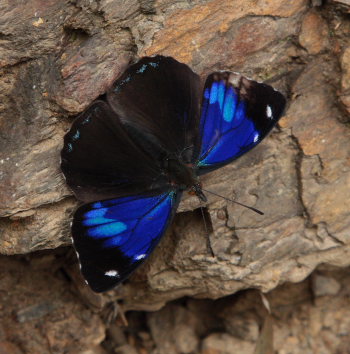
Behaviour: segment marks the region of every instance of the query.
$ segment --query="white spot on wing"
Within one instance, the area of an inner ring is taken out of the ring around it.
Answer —
[[[272,117],[273,119],[272,111],[271,107],[268,105],[266,107],[266,113],[267,117],[271,119]]]
[[[258,141],[259,137],[259,135],[257,132],[254,137],[254,141],[253,139],[254,143]]]
[[[110,270],[106,272],[105,271],[105,275],[111,277],[117,277],[118,279],[119,275],[118,271],[114,270]]]
[[[135,255],[134,260],[136,260],[137,261],[145,258],[146,256],[146,254],[140,254],[136,256]]]

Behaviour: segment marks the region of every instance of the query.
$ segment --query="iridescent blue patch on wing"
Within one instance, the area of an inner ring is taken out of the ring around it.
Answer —
[[[233,118],[235,114],[237,101],[237,96],[234,92],[233,88],[231,87],[230,86],[226,92],[225,99],[225,103],[223,109],[223,118],[227,123],[232,122]]]
[[[201,151],[198,163],[199,167],[222,163],[234,159],[242,154],[260,141],[260,136],[252,120],[247,116],[246,104],[244,100],[239,101],[237,93],[232,85],[222,80],[218,81],[213,81],[211,85],[204,90],[201,116],[200,123],[200,131],[202,139],[201,144]]]
[[[84,219],[92,218],[103,217],[109,209],[101,207],[100,208],[96,208],[95,205],[96,203],[93,204],[94,210],[91,210],[83,214]]]
[[[218,85],[218,90],[217,99],[219,106],[221,110],[223,109],[224,101],[224,100],[226,101],[225,95],[226,87],[225,89],[225,84],[223,80],[221,80]]]
[[[107,248],[117,247],[120,252],[125,256],[130,258],[133,263],[143,259],[143,255],[148,255],[154,243],[163,233],[171,214],[175,193],[170,191],[169,193],[147,197],[134,196],[130,197],[126,197],[91,203],[91,210],[87,210],[81,214],[81,223],[86,229],[86,236],[96,239],[103,239],[102,247]]]
[[[246,106],[244,101],[240,101],[238,105],[235,116],[235,120],[233,123],[233,128],[234,128],[238,126],[242,123],[242,121],[247,119],[246,110]]]
[[[92,206],[94,209],[101,208],[103,207],[101,202],[96,202],[92,204]]]
[[[150,198],[146,200],[142,199],[138,199],[134,200],[131,202],[127,202],[121,203],[117,205],[109,207],[105,215],[106,218],[110,218],[119,213],[123,210],[125,215],[123,217],[127,220],[131,220],[136,218],[140,216],[140,212],[147,210],[153,207],[157,202],[158,201]]]
[[[172,196],[168,195],[145,214],[138,224],[133,234],[133,242],[129,242],[125,244],[120,247],[121,251],[126,255],[131,258],[133,258],[135,254],[143,254],[148,253],[152,244],[164,231],[166,225],[171,213],[172,206],[173,200]]]
[[[216,82],[214,82],[212,86],[210,91],[210,95],[209,104],[212,104],[217,102],[218,90],[218,83]]]
[[[205,130],[203,125],[201,126],[202,138],[202,143],[201,150],[206,151],[215,141],[218,135],[218,133],[216,137],[216,132],[219,133],[220,125],[220,120],[216,118],[221,115],[220,105],[215,101],[213,104],[210,104],[210,98],[213,96],[210,94],[209,100],[203,100],[201,118],[201,124],[205,124]]]
[[[72,152],[73,151],[73,147],[71,143],[69,143],[68,142],[67,147],[68,152]]]
[[[235,156],[239,156],[249,149],[257,142],[253,140],[258,132],[255,129],[253,122],[247,119],[245,119],[239,126],[231,130],[224,133],[218,141],[212,148],[208,154],[199,162],[199,166],[207,166],[213,164],[221,163],[226,160],[228,160]]]
[[[125,235],[121,235],[117,236],[114,235],[114,236],[110,238],[105,240],[102,245],[105,248],[111,248],[118,247],[122,244],[126,242],[128,240]]]
[[[118,235],[119,234],[127,229],[127,225],[125,223],[118,221],[114,222],[112,222],[108,224],[105,224],[89,228],[87,232],[87,233],[90,237],[99,238],[105,238]]]
[[[88,218],[82,221],[82,224],[85,226],[91,226],[100,225],[113,222],[115,221],[114,219],[110,219],[102,217],[96,217],[92,218]]]

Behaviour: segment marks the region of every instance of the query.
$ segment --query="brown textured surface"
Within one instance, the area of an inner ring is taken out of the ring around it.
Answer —
[[[347,16],[349,9],[348,1],[331,1],[321,7],[321,1],[234,0],[190,1],[85,1],[32,0],[14,5],[8,3],[0,5],[0,212],[0,253],[7,255],[22,254],[69,244],[69,224],[72,213],[77,203],[67,188],[59,170],[59,155],[64,135],[76,113],[81,111],[109,86],[131,59],[156,53],[173,56],[189,65],[202,76],[217,68],[240,71],[251,77],[269,82],[288,96],[289,102],[286,113],[279,126],[259,147],[236,162],[203,178],[206,188],[262,209],[267,215],[261,217],[210,195],[207,213],[213,232],[210,237],[216,257],[208,255],[204,228],[196,199],[186,196],[180,206],[178,218],[149,261],[132,278],[130,282],[109,296],[123,298],[125,309],[158,309],[170,300],[185,296],[217,298],[251,287],[267,291],[286,281],[300,282],[319,264],[326,263],[343,267],[350,264],[350,136],[349,123],[350,101],[350,23]],[[12,258],[0,259],[1,283],[12,282],[8,287],[21,287],[20,279],[8,271]],[[71,275],[80,291],[95,302],[100,302],[81,283],[81,279]],[[59,290],[44,282],[40,284],[43,298],[48,290],[53,297]],[[29,291],[22,297],[28,306],[40,305],[41,301],[33,301],[33,292]],[[0,352],[10,348],[13,340],[0,337]],[[63,337],[70,335],[62,314]],[[104,336],[90,337],[92,347]],[[55,345],[56,328],[48,340]],[[70,323],[79,327],[81,319],[77,317]],[[57,311],[43,305],[40,311]],[[68,345],[62,338],[61,348]],[[207,346],[218,339],[213,337]],[[88,319],[86,326],[93,328]]]
[[[0,257],[2,268],[6,268],[6,275],[1,274],[0,293],[0,354],[50,353],[105,354],[111,353],[128,354],[233,354],[238,353],[253,354],[256,346],[263,348],[274,347],[274,353],[311,354],[317,353],[332,354],[347,354],[350,343],[350,310],[349,306],[350,284],[349,268],[321,267],[303,282],[297,284],[285,283],[265,295],[273,314],[269,318],[258,291],[248,290],[217,300],[182,298],[168,304],[159,311],[146,313],[134,311],[128,312],[126,316],[129,326],[125,326],[121,318],[115,319],[115,315],[123,308],[118,306],[112,293],[107,296],[95,295],[76,289],[71,280],[72,274],[69,270],[73,254],[67,258],[68,249],[62,249],[55,252],[43,252],[27,256]],[[269,332],[260,330],[266,321],[270,323]],[[259,344],[263,339],[265,346]],[[270,352],[260,351],[265,354]]]
[[[105,331],[101,317],[89,310],[85,305],[67,285],[65,274],[60,271],[62,260],[58,254],[56,258],[53,254],[38,254],[30,259],[1,256],[1,279],[0,290],[1,294],[0,313],[0,354],[2,347],[1,341],[13,342],[21,349],[20,353],[61,353],[65,350],[71,352],[80,347],[96,345],[105,339]],[[18,353],[14,350],[7,349],[6,354]]]

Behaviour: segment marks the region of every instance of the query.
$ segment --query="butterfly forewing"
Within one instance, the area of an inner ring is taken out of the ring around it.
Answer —
[[[157,141],[167,152],[190,160],[194,144],[194,139],[197,132],[200,108],[200,78],[187,65],[180,63],[169,57],[156,56],[151,58],[144,58],[127,70],[115,83],[107,94],[108,101],[112,108],[121,118],[124,124],[140,130],[149,136],[151,141]]]
[[[81,271],[93,291],[100,292],[108,290],[127,278],[130,273],[142,263],[150,254],[161,238],[174,214],[180,198],[180,194],[175,191],[171,191],[167,193],[152,196],[138,195],[100,201],[83,205],[75,213],[72,226],[73,241],[81,264]]]
[[[64,147],[61,153],[62,158],[61,167],[65,175],[67,183],[79,199],[87,202],[97,200],[133,194],[148,191],[160,175],[160,162],[133,142],[126,132],[117,115],[111,109],[106,102],[96,101],[82,114],[75,120],[70,130],[64,138]]]
[[[202,101],[202,109],[199,129],[201,140],[200,154],[198,158],[199,174],[205,173],[220,167],[234,160],[257,145],[268,133],[278,121],[282,114],[285,106],[285,99],[282,94],[275,90],[271,86],[248,79],[236,73],[226,72],[215,72],[208,76],[205,84]]]

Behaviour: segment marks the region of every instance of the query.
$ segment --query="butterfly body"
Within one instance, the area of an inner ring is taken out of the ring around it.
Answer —
[[[151,253],[170,223],[181,197],[183,191],[188,191],[203,201],[207,201],[201,187],[200,176],[231,162],[258,144],[274,126],[282,114],[285,104],[284,96],[269,86],[247,79],[238,74],[225,71],[211,74],[203,85],[199,77],[188,66],[168,57],[157,56],[144,58],[127,69],[106,94],[96,101],[74,121],[72,127],[65,137],[61,167],[68,184],[78,198],[85,203],[75,211],[72,227],[73,242],[79,258],[83,275],[92,289],[99,292],[111,289],[130,275]]]

